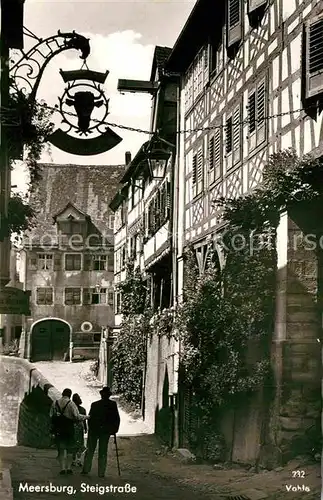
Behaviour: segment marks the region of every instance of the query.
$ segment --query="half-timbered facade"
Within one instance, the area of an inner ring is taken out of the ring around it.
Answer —
[[[174,190],[174,209],[177,215],[174,221],[176,270],[176,296],[180,300],[183,284],[183,251],[190,242],[194,244],[201,273],[205,264],[209,243],[221,229],[220,211],[215,200],[221,197],[233,198],[245,194],[261,183],[263,168],[272,153],[293,147],[299,156],[310,153],[320,157],[323,151],[323,126],[321,108],[323,92],[323,5],[321,1],[301,0],[198,0],[175,44],[166,66],[166,71],[181,73],[180,114],[180,129],[186,133],[178,134],[177,150],[178,156]],[[310,267],[305,261],[313,262],[313,255],[301,255],[288,249],[287,241],[292,232],[301,232],[286,214],[282,214],[277,234],[278,246],[278,271],[277,314],[273,348],[277,387],[307,378],[309,388],[318,387],[319,359],[315,353],[319,328],[313,307],[302,315],[300,311],[301,297],[294,294],[295,279],[291,263],[302,262],[303,274],[297,278],[307,284],[311,279],[317,282],[317,262]],[[261,414],[254,408],[243,412],[243,418],[237,416],[231,444],[232,459],[248,462],[258,457],[261,443]],[[276,412],[271,423],[278,431],[267,441],[278,447],[292,439],[288,434],[286,418],[292,418],[292,414],[281,411],[281,394],[277,388],[276,401]],[[297,413],[296,433],[304,429],[306,416]],[[295,387],[297,397],[306,390],[300,381]],[[289,374],[279,372],[278,365],[289,367]],[[308,286],[304,285],[302,295],[310,294]],[[288,402],[292,391],[284,396]],[[221,251],[218,258],[221,265]]]
[[[164,47],[156,47],[153,60],[151,78],[149,82],[128,80],[119,80],[118,90],[136,92],[149,92],[152,96],[151,131],[170,145],[170,157],[164,170],[158,162],[154,162],[151,172],[147,170],[147,148],[151,141],[145,142],[132,160],[129,153],[126,159],[127,167],[121,182],[122,186],[110,205],[115,214],[115,285],[126,279],[126,263],[131,260],[135,268],[139,268],[146,279],[151,292],[151,306],[155,312],[171,306],[173,297],[172,278],[172,203],[173,165],[176,137],[178,85],[176,77],[165,76],[163,69],[165,61],[172,50]],[[156,411],[162,407],[162,397],[164,381],[173,380],[172,346],[167,339],[160,339],[157,334],[152,336],[147,349],[147,365],[144,390],[145,396],[145,421],[154,432]],[[117,334],[122,322],[122,297],[116,286],[115,306]]]

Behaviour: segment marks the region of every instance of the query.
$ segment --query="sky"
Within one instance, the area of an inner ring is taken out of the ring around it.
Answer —
[[[179,35],[195,3],[195,0],[142,1],[136,0],[129,2],[122,0],[116,2],[105,0],[99,2],[80,0],[76,1],[62,0],[25,0],[24,25],[39,37],[44,38],[54,35],[57,31],[70,32],[74,30],[90,39],[91,53],[87,61],[90,69],[101,72],[110,71],[104,86],[106,96],[110,99],[107,121],[132,127],[149,130],[151,105],[151,95],[128,93],[122,94],[117,91],[118,78],[145,80],[150,78],[153,53],[155,45],[172,47]],[[43,154],[42,162],[82,164],[124,164],[125,151],[131,151],[133,158],[140,146],[149,138],[147,134],[112,128],[123,139],[116,147],[105,153],[90,157],[66,154],[51,145],[51,155]],[[58,103],[57,97],[63,94],[65,85],[59,73],[59,69],[67,70],[80,69],[82,62],[77,51],[71,50],[55,56],[45,71],[37,95],[38,100],[45,100],[51,107]],[[17,184],[17,191],[25,191],[27,179],[23,165],[17,164],[12,176],[12,184]],[[33,41],[25,36],[25,52],[33,45]],[[55,125],[60,126],[60,121],[56,113]]]

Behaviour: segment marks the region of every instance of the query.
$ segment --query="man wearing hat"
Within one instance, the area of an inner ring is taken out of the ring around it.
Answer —
[[[82,474],[88,474],[91,470],[94,453],[98,442],[99,442],[98,457],[98,473],[99,477],[104,477],[106,469],[109,437],[117,433],[119,429],[120,422],[120,418],[116,402],[111,400],[110,401],[111,392],[110,388],[106,386],[100,391],[101,399],[93,403],[92,403],[89,414],[88,429],[87,449],[84,460]]]

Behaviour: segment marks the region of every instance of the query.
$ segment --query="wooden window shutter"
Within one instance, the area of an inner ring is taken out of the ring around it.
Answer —
[[[204,85],[208,82],[209,76],[209,46],[206,46],[204,50]]]
[[[241,122],[240,124],[241,118],[240,120],[241,109],[240,105],[235,108],[233,115],[233,131],[232,135],[233,149],[233,164],[235,164],[240,161],[241,155]]]
[[[228,8],[227,31],[227,42],[228,48],[241,41],[242,35],[242,0],[228,0]]]
[[[213,136],[209,138],[209,170],[213,170],[214,168],[214,136]]]
[[[265,121],[266,111],[266,101],[265,82],[263,81],[258,85],[257,92],[257,145],[261,144],[265,139],[266,119]]]
[[[61,255],[59,254],[55,254],[54,257],[54,270],[56,270],[56,271],[61,269]]]
[[[193,185],[195,185],[197,181],[197,156],[198,155],[194,154],[192,164],[192,179]]]
[[[218,179],[221,175],[221,165],[222,157],[221,138],[222,134],[220,128],[216,130],[214,136],[214,179]]]
[[[84,270],[87,271],[93,270],[92,269],[93,259],[92,255],[88,254],[84,254]]]
[[[91,304],[91,289],[89,288],[84,288],[83,291],[83,304]]]
[[[203,165],[204,161],[203,154],[203,150],[201,146],[198,150],[197,157],[197,190],[199,194],[202,191],[203,187]]]
[[[267,0],[248,0],[248,13],[251,13],[255,11],[259,8],[266,5],[267,4]]]
[[[232,116],[228,118],[226,122],[226,154],[229,154],[232,150]]]
[[[28,266],[30,270],[37,270],[37,258],[33,256],[29,258],[29,266]]]
[[[306,65],[305,63],[306,71],[306,90],[305,95],[307,99],[323,92],[323,15],[319,18],[315,18],[309,21],[306,26],[305,36],[306,38]]]
[[[250,95],[249,93],[248,102],[248,114],[249,130],[249,134],[252,134],[256,129],[256,93],[254,90]]]

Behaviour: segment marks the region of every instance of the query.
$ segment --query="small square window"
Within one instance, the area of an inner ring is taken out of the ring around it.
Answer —
[[[36,289],[36,301],[37,305],[52,305],[53,303],[53,288],[51,287],[40,287]]]
[[[65,305],[80,305],[81,303],[81,289],[79,288],[65,288]]]
[[[72,270],[81,270],[81,254],[66,254],[65,257],[65,270],[71,271]]]

